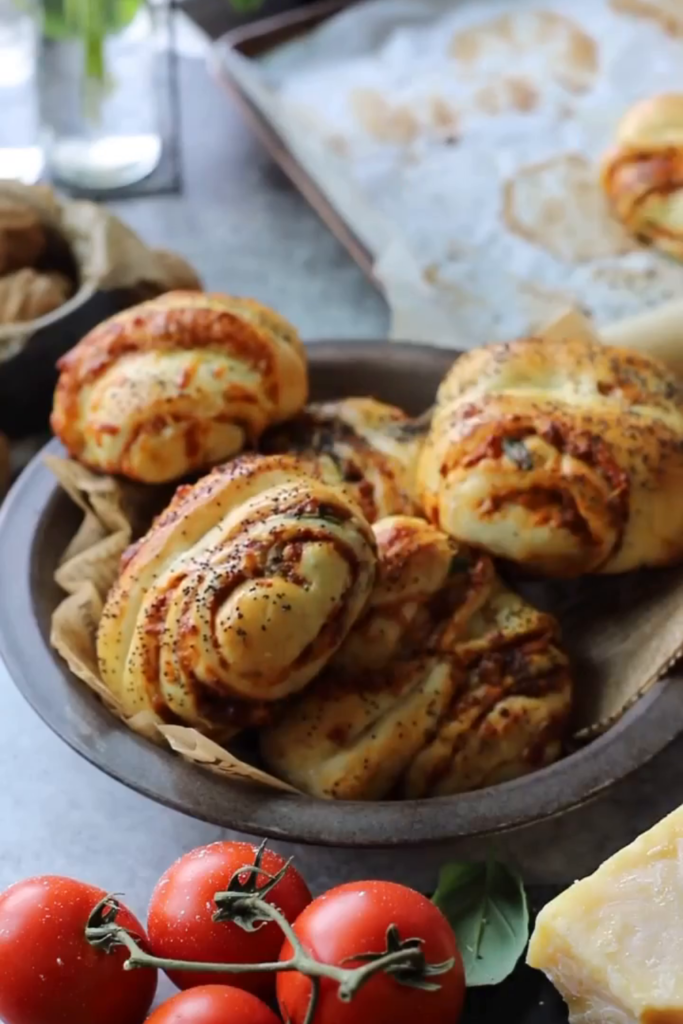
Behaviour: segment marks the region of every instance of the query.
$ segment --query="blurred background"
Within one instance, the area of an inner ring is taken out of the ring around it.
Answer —
[[[175,151],[179,127],[177,55],[198,56],[203,41],[214,40],[239,26],[307,4],[310,0],[163,0],[0,0],[0,177],[32,183],[44,177],[74,191],[100,192],[134,186],[155,174],[146,191],[166,190],[180,187],[179,155]]]

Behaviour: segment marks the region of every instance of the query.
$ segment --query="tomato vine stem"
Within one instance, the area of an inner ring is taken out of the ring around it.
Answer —
[[[349,959],[355,966],[327,964],[309,955],[285,916],[264,898],[282,878],[290,866],[289,861],[276,876],[260,867],[265,844],[257,852],[255,863],[244,867],[233,876],[226,890],[215,894],[216,913],[213,920],[233,922],[249,933],[268,923],[275,923],[291,946],[292,954],[287,960],[252,964],[235,964],[186,961],[157,957],[143,949],[135,936],[116,922],[120,906],[115,896],[107,896],[93,909],[85,930],[86,941],[108,953],[118,946],[126,948],[129,955],[123,969],[156,968],[160,970],[222,974],[280,973],[297,972],[310,979],[312,984],[311,997],[304,1024],[313,1024],[323,979],[328,979],[337,984],[337,996],[344,1002],[350,1002],[364,985],[380,972],[390,975],[400,984],[429,991],[439,990],[440,985],[432,980],[453,969],[454,959],[432,965],[426,961],[421,940],[412,938],[402,941],[394,924],[387,931],[385,949],[381,952],[363,953]],[[259,887],[258,876],[267,880]]]

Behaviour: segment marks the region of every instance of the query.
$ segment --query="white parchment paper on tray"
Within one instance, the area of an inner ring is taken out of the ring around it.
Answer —
[[[392,337],[466,348],[524,333],[571,305],[580,305],[602,326],[681,294],[683,267],[630,239],[610,215],[598,184],[598,158],[611,143],[619,116],[638,98],[683,88],[683,0],[373,0],[348,9],[306,37],[253,62],[231,51],[223,55],[230,72],[285,139],[288,145],[370,252],[393,313]]]

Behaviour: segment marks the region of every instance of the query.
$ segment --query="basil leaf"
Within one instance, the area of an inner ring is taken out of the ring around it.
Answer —
[[[454,930],[465,968],[466,982],[469,987],[498,984],[511,974],[524,950],[529,939],[529,916],[526,895],[522,881],[513,870],[497,862],[483,863],[454,863],[446,865],[441,871],[438,885],[433,901],[446,917]]]
[[[522,469],[527,470],[532,470],[534,465],[532,457],[523,441],[518,439],[508,438],[504,438],[502,442],[502,448],[507,457]]]

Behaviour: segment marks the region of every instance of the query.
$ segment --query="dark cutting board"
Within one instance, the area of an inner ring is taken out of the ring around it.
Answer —
[[[471,989],[468,993],[463,1017],[460,1024],[567,1024],[568,1018],[566,1006],[553,987],[540,972],[530,969],[521,961],[516,970],[506,981],[496,987]],[[541,908],[561,891],[563,887],[530,887],[528,891],[532,919]]]

